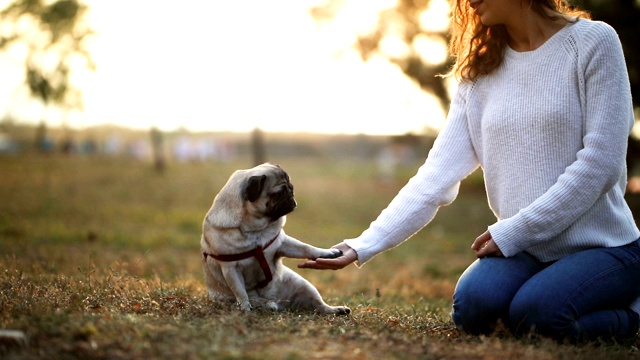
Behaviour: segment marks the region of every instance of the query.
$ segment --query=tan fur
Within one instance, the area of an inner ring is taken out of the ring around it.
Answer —
[[[293,201],[292,186],[283,170],[276,165],[264,164],[254,168],[234,172],[226,184],[215,198],[212,207],[204,218],[201,245],[203,253],[222,255],[237,254],[252,250],[259,246],[263,247],[272,239],[277,236],[274,242],[263,252],[274,278],[266,287],[258,288],[258,283],[265,278],[263,271],[255,257],[229,262],[217,260],[209,256],[204,258],[203,263],[206,284],[210,298],[218,300],[235,300],[242,310],[249,311],[255,306],[265,307],[274,310],[281,310],[289,308],[313,311],[323,314],[349,314],[349,308],[342,306],[330,306],[325,303],[316,288],[297,273],[282,264],[282,257],[306,259],[315,259],[321,257],[337,257],[340,251],[333,249],[323,249],[311,246],[285,234],[283,228],[287,216],[282,216],[275,220],[267,216],[277,191],[290,188]],[[251,177],[266,175],[264,188],[253,202],[244,198],[243,191]]]

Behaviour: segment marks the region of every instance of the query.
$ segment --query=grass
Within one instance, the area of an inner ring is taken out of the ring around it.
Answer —
[[[468,244],[492,222],[478,175],[465,180],[458,201],[440,211],[433,223],[397,249],[379,255],[362,269],[351,267],[337,272],[301,271],[302,275],[316,285],[328,303],[349,305],[353,311],[350,317],[320,316],[302,313],[240,312],[230,305],[212,302],[206,297],[199,255],[200,224],[214,196],[233,170],[249,166],[243,158],[231,163],[171,163],[163,175],[156,174],[149,164],[121,158],[26,154],[0,157],[0,329],[22,330],[28,337],[28,346],[22,347],[0,340],[0,357],[10,359],[137,359],[141,358],[302,359],[392,359],[629,359],[639,357],[640,339],[619,343],[604,342],[575,346],[555,343],[546,339],[517,339],[505,333],[481,338],[458,333],[449,317],[452,293],[457,277],[474,258]],[[375,163],[283,158],[277,161],[289,172],[296,187],[299,208],[288,217],[287,233],[314,245],[329,247],[342,239],[358,236],[387,204],[419,164],[402,169],[395,182],[383,186],[376,179]],[[286,264],[295,269],[296,260],[287,260]]]

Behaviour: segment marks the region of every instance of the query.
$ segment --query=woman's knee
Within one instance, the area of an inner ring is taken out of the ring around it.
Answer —
[[[547,332],[555,321],[556,315],[551,314],[536,297],[532,297],[516,296],[513,301],[509,309],[509,315],[513,332],[518,335],[525,335],[534,332]]]
[[[579,338],[581,331],[577,311],[568,304],[561,301],[554,301],[554,299],[546,297],[543,292],[537,292],[533,293],[524,291],[517,294],[514,298],[509,309],[509,317],[511,321],[511,327],[515,335],[520,336],[536,333],[558,339],[575,338]]]
[[[638,330],[640,320],[637,314],[629,308],[600,310],[584,314],[580,314],[578,310],[569,303],[550,301],[543,296],[528,296],[518,293],[511,304],[509,311],[509,316],[513,333],[518,336],[537,334],[563,341],[579,342],[599,338],[609,338],[619,336],[627,337],[634,336]]]
[[[626,311],[622,311],[637,294],[637,289],[627,285],[637,281],[637,254],[632,246],[615,248],[602,248],[586,250],[566,257],[554,263],[525,283],[514,297],[509,310],[509,315],[513,329],[516,334],[523,335],[533,330],[537,333],[556,338],[579,340],[587,336],[591,337],[633,331],[637,328]]]
[[[506,271],[507,260],[503,258],[486,258],[474,262],[462,275],[457,283],[453,298],[452,321],[463,331],[476,334],[491,332],[500,318],[507,323],[508,315],[508,310],[514,295],[528,276],[523,276],[519,279]]]
[[[491,332],[494,328],[499,319],[504,319],[507,313],[503,307],[493,305],[490,300],[471,296],[467,296],[459,294],[454,294],[454,299],[451,316],[454,323],[459,329],[472,334],[486,334]]]

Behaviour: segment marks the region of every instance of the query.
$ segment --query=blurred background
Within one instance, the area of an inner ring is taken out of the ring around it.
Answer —
[[[233,152],[233,137],[206,142],[187,138],[186,134],[225,132],[249,134],[257,129],[269,133],[290,133],[435,136],[443,123],[455,82],[437,75],[446,73],[451,63],[446,47],[449,5],[447,0],[333,0],[218,2],[186,0],[182,2],[70,0],[0,0],[0,98],[1,152],[28,151],[34,143],[45,151],[59,150],[116,152],[126,145],[135,156],[146,156],[152,152],[121,133],[125,129],[158,133],[142,138],[150,148],[167,133],[172,139],[172,153],[180,158],[216,154],[224,158]],[[640,10],[640,0],[589,0],[572,2],[591,11],[595,19],[606,21],[617,30],[624,45],[635,101],[640,97],[638,25],[635,20]],[[27,141],[13,127],[32,127],[38,139]],[[200,154],[187,154],[187,147]]]
[[[384,135],[435,135],[442,125],[455,84],[451,79],[436,76],[448,72],[450,61],[446,48],[449,4],[447,0],[333,0],[218,2],[187,0],[183,2],[70,0],[51,1],[21,0],[2,0],[0,18],[0,116],[5,136],[11,125],[28,125],[84,132],[99,126],[108,126],[147,131],[152,128],[165,132],[250,132],[257,128],[267,132]],[[591,11],[594,18],[610,23],[619,33],[625,49],[635,100],[639,97],[638,26],[634,20],[640,11],[639,1],[586,0],[572,2]]]

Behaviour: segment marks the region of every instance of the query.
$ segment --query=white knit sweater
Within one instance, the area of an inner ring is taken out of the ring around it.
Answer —
[[[431,221],[439,207],[450,203],[457,197],[460,182],[480,165],[483,169],[489,204],[497,219],[489,228],[491,235],[506,258],[524,250],[542,261],[551,261],[587,248],[620,246],[634,241],[640,234],[623,196],[627,184],[625,159],[628,136],[634,120],[628,75],[620,42],[614,30],[605,23],[581,19],[566,26],[534,51],[520,53],[507,48],[504,61],[499,68],[471,83],[462,81],[452,102],[445,127],[440,133],[425,163],[376,220],[357,238],[344,241],[357,252],[360,266],[379,253],[403,242]]]

